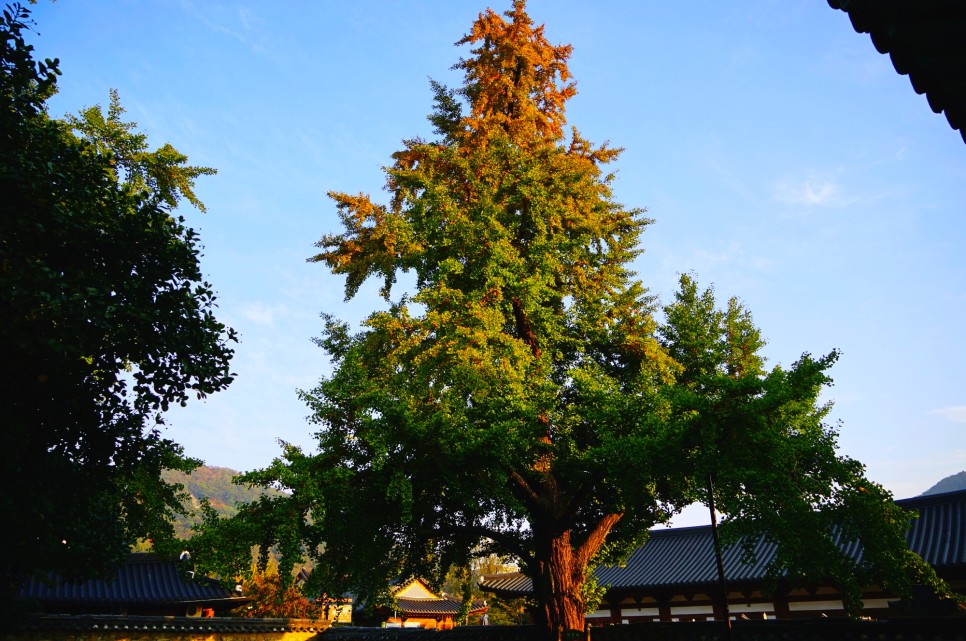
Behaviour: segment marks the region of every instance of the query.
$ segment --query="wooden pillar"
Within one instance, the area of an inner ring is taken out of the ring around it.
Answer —
[[[729,610],[723,607],[722,606],[720,598],[716,598],[715,595],[709,595],[712,601],[713,619],[717,621],[725,621],[727,616],[729,616]]]
[[[788,602],[787,593],[783,590],[777,590],[773,598],[773,602],[775,613],[777,619],[791,619],[791,613]]]
[[[660,621],[665,622],[670,622],[672,619],[670,603],[670,598],[662,598],[658,601]]]
[[[609,607],[610,611],[610,622],[613,624],[621,624],[622,620],[622,610],[621,599],[617,598],[615,603],[611,603]]]

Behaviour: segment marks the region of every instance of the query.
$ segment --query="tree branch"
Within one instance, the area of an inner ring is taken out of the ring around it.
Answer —
[[[519,496],[525,503],[529,503],[532,507],[536,507],[540,505],[541,501],[541,497],[535,492],[527,480],[516,470],[509,470],[509,476],[513,483],[511,487],[519,492]]]
[[[600,474],[595,474],[593,478],[584,483],[575,491],[562,514],[562,518],[567,521],[572,521],[581,507],[586,505],[598,481],[600,481]]]
[[[575,552],[575,560],[579,567],[586,567],[605,541],[607,535],[623,516],[623,512],[607,514],[602,518]]]
[[[539,347],[535,332],[519,298],[514,295],[511,299],[516,329],[520,338],[531,348],[534,358],[539,359],[541,355],[541,351]]]
[[[522,541],[526,540],[513,533],[505,532],[478,525],[471,525],[467,526],[457,526],[454,530],[459,531],[483,538],[487,538],[491,539],[499,544],[505,549],[513,553],[524,563],[529,562],[533,557],[532,551],[528,550]]]

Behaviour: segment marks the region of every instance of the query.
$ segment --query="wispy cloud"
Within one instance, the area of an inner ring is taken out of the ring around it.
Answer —
[[[746,45],[735,48],[730,52],[729,63],[732,70],[737,70],[761,59],[761,55],[759,51],[752,47]]]
[[[956,423],[962,423],[966,424],[966,405],[962,405],[936,409],[929,412],[929,413],[940,417],[949,422]]]
[[[695,249],[692,261],[698,264],[698,272],[705,271],[709,271],[712,266],[727,264],[732,262],[743,253],[743,249],[740,244],[736,242],[732,242],[728,246],[717,248],[717,251],[700,248]]]
[[[267,326],[273,326],[277,309],[258,302],[243,305],[240,312],[243,317],[258,325]]]
[[[236,9],[192,0],[181,0],[181,6],[184,11],[216,33],[221,34],[236,40],[257,55],[279,62],[292,59],[291,52],[283,51],[283,41],[277,38],[272,38],[263,26],[264,20],[250,9],[242,7]]]
[[[792,180],[788,179],[780,182],[775,189],[775,199],[787,205],[799,205],[829,207],[844,204],[846,200],[842,188],[835,180],[810,176],[803,180]]]

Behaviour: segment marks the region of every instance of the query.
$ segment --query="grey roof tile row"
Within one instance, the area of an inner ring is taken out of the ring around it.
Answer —
[[[966,568],[966,489],[962,491],[931,495],[896,501],[901,507],[919,512],[919,518],[914,520],[907,536],[910,548],[926,561],[935,567],[953,567]]]
[[[147,553],[134,553],[119,567],[112,578],[92,580],[74,583],[56,577],[36,578],[28,581],[20,591],[20,598],[47,602],[134,604],[201,603],[247,601],[223,587],[215,580],[201,577],[193,578],[179,569],[177,561]]]
[[[417,615],[455,615],[459,610],[461,604],[454,600],[445,598],[437,599],[419,599],[399,598],[397,602],[399,610],[410,616]]]
[[[615,590],[715,584],[718,580],[713,550],[711,525],[652,531],[647,542],[632,553],[623,567],[600,566],[595,572],[599,582]],[[897,501],[900,506],[919,513],[919,518],[913,520],[907,536],[910,548],[935,567],[966,568],[966,490]],[[768,565],[775,558],[776,546],[763,535],[754,540],[754,562],[744,563],[742,546],[738,544],[722,551],[725,574],[729,582],[760,581],[765,578]],[[485,590],[509,596],[530,594],[533,587],[529,578],[520,573],[484,576],[480,586]],[[857,542],[839,540],[839,544],[846,553],[857,559],[861,559],[862,549]]]

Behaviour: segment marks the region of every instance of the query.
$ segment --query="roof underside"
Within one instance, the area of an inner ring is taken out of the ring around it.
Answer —
[[[854,28],[859,33],[869,33],[875,47],[880,53],[889,55],[898,74],[908,75],[915,92],[926,95],[929,105],[935,113],[944,113],[951,127],[959,132],[966,143],[966,61],[966,3],[961,0],[828,0],[829,5],[848,14]]]

